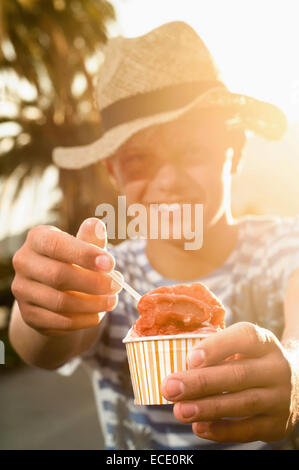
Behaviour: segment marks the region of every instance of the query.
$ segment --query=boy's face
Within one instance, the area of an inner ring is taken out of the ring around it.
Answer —
[[[125,142],[109,160],[109,166],[121,192],[127,199],[127,204],[138,203],[145,205],[148,209],[149,204],[159,203],[171,204],[176,203],[203,204],[203,217],[205,229],[214,224],[224,214],[225,188],[229,188],[230,160],[227,154],[232,154],[228,134],[223,121],[202,114],[196,109],[176,120],[168,123],[156,125],[138,132]]]

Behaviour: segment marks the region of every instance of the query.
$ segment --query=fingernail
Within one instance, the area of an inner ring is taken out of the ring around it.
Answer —
[[[97,238],[101,240],[105,240],[106,242],[106,228],[104,224],[100,219],[96,224],[95,229],[95,234]]]
[[[186,403],[181,405],[181,411],[183,418],[191,418],[197,414],[197,406],[191,403]]]
[[[188,361],[189,367],[193,368],[201,366],[203,364],[205,357],[204,351],[202,350],[196,350],[192,352],[191,352],[188,358]]]
[[[210,424],[206,422],[198,422],[196,425],[196,431],[198,434],[202,434],[207,433],[210,431]]]
[[[166,394],[169,399],[172,399],[180,395],[184,392],[184,385],[180,380],[174,379],[167,379],[165,384],[164,380],[162,384],[162,385],[165,390]]]
[[[121,290],[122,288],[119,283],[118,283],[114,280],[112,280],[110,288],[112,291],[116,291],[117,292]]]
[[[113,264],[111,259],[108,255],[104,254],[100,254],[102,255],[97,256],[95,260],[95,263],[97,267],[103,271],[109,272],[112,270],[113,266]]]
[[[108,299],[108,309],[111,310],[116,307],[118,301],[118,297],[115,295],[110,295]]]

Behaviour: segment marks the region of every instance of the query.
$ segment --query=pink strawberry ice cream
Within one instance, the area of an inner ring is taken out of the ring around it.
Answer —
[[[132,336],[147,336],[174,335],[186,333],[210,333],[215,332],[225,327],[224,319],[225,311],[223,305],[207,287],[200,283],[188,284],[159,287],[142,296],[137,306],[140,316],[134,324],[131,332]]]

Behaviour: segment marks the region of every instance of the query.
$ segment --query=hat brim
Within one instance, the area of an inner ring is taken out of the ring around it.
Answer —
[[[233,93],[226,89],[220,88],[213,88],[198,97],[186,106],[174,111],[161,113],[138,119],[117,126],[109,130],[98,140],[88,145],[73,147],[58,147],[53,150],[53,161],[59,167],[67,169],[79,169],[93,164],[112,155],[124,142],[137,132],[154,124],[165,123],[174,120],[196,106],[201,108],[216,107],[226,110],[229,117],[229,123],[232,127],[237,128],[247,129],[270,140],[277,140],[281,138],[286,129],[287,123],[285,115],[279,108],[274,105],[245,95]]]

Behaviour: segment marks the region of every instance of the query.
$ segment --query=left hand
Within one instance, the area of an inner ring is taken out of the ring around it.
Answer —
[[[268,442],[281,440],[292,431],[295,411],[292,398],[292,368],[280,343],[273,333],[251,323],[241,322],[233,325],[224,330],[201,341],[192,352],[189,358],[189,370],[168,376],[161,384],[161,392],[166,399],[175,402],[173,411],[176,418],[183,423],[192,423],[192,430],[199,437],[221,442],[247,442],[259,440]],[[236,353],[237,359],[224,361]],[[222,419],[234,416],[235,420]],[[201,359],[201,363],[196,364],[196,358]]]

